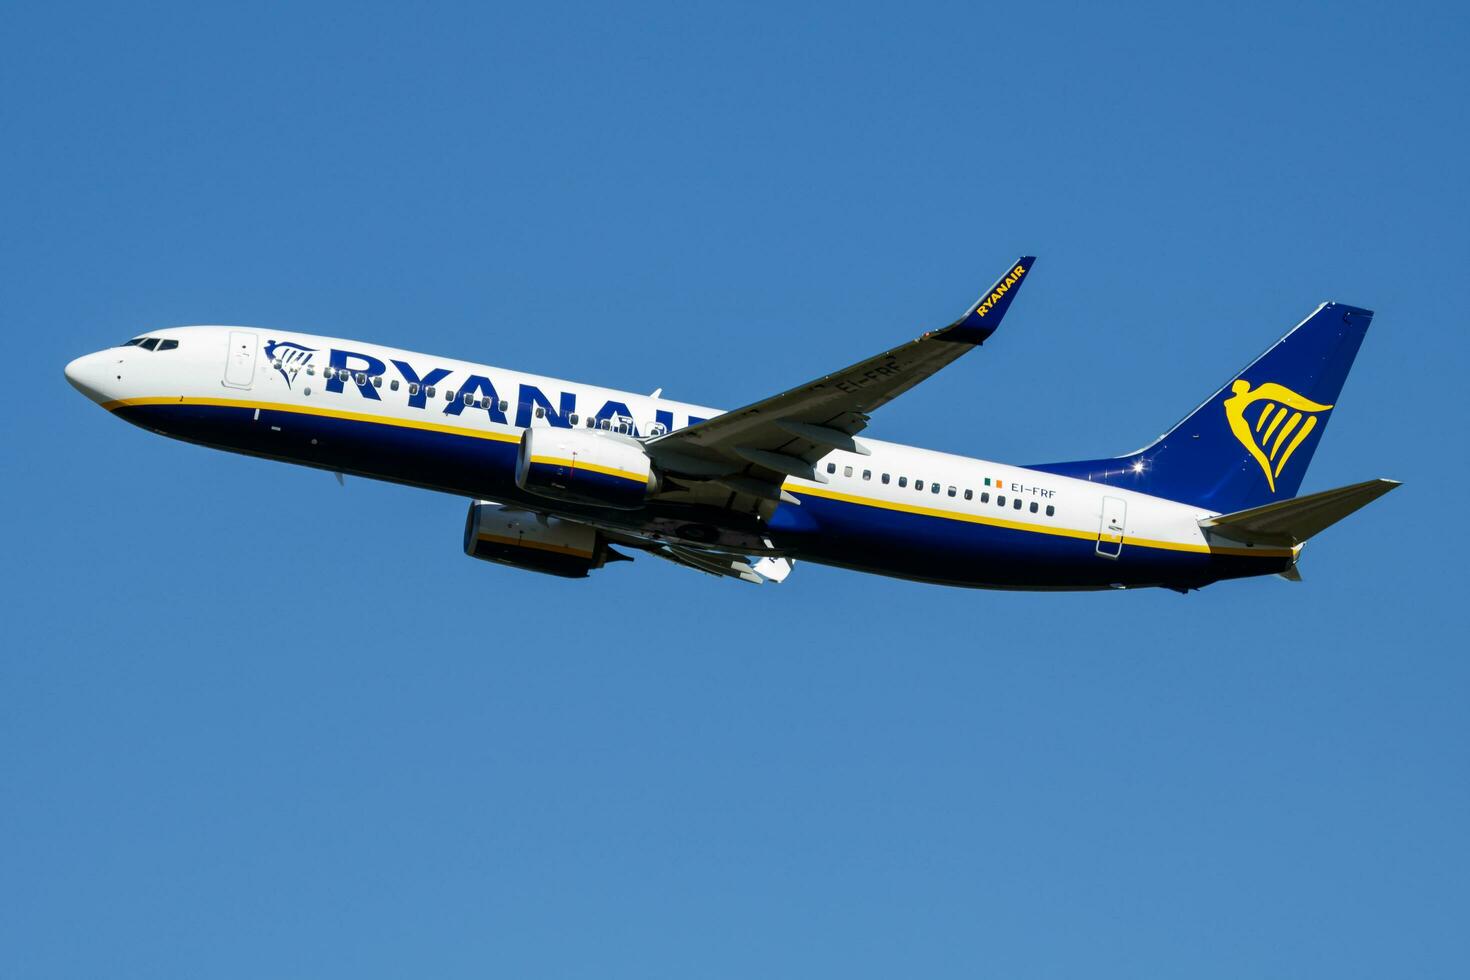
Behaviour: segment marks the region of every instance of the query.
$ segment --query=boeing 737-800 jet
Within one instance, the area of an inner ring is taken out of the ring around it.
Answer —
[[[1365,309],[1326,302],[1153,444],[1124,456],[1022,467],[887,443],[863,435],[874,411],[991,338],[1034,265],[1023,256],[953,324],[811,382],[729,412],[667,400],[354,341],[250,327],[202,326],[159,329],[69,363],[64,373],[74,386],[117,416],[151,431],[202,445],[470,497],[463,547],[471,557],[574,578],[626,557],[617,546],[747,582],[783,581],[797,559],[926,582],[1003,589],[1064,590],[1161,586],[1185,592],[1224,579],[1271,574],[1294,578],[1303,541],[1399,484],[1379,479],[1300,497],[1298,490],[1373,315]]]

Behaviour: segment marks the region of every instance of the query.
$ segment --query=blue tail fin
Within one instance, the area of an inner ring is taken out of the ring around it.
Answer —
[[[1192,504],[1220,512],[1232,512],[1295,497],[1373,316],[1371,311],[1335,303],[1325,303],[1178,424],[1148,447],[1122,457],[1038,465],[1036,469],[1116,486]]]

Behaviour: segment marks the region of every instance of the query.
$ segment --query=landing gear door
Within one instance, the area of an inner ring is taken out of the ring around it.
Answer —
[[[258,342],[257,334],[249,332],[231,330],[229,334],[227,357],[223,382],[226,386],[248,389],[252,386],[255,370]]]
[[[1126,501],[1120,498],[1104,497],[1102,503],[1101,523],[1095,552],[1103,558],[1116,559],[1120,556],[1125,534],[1126,518]]]

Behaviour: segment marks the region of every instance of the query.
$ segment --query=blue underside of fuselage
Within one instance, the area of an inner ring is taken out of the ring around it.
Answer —
[[[1221,579],[1280,572],[1290,563],[1285,559],[1186,552],[1125,545],[1117,560],[1097,555],[1095,541],[931,516],[802,494],[800,506],[781,504],[767,523],[717,508],[658,503],[636,511],[556,504],[556,512],[634,531],[653,529],[694,540],[735,546],[768,537],[795,558],[896,577],[963,586],[1020,589],[1085,589],[1158,585],[1179,589],[1196,588]],[[259,408],[227,406],[181,403],[121,406],[114,413],[140,427],[199,444],[476,498],[546,510],[548,500],[521,491],[514,482],[517,443],[374,422]]]

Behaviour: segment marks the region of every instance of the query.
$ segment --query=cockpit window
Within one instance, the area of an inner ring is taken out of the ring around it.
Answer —
[[[165,351],[177,349],[179,345],[178,339],[163,339],[155,337],[137,337],[128,341],[122,346],[127,347],[136,346],[149,351]]]

